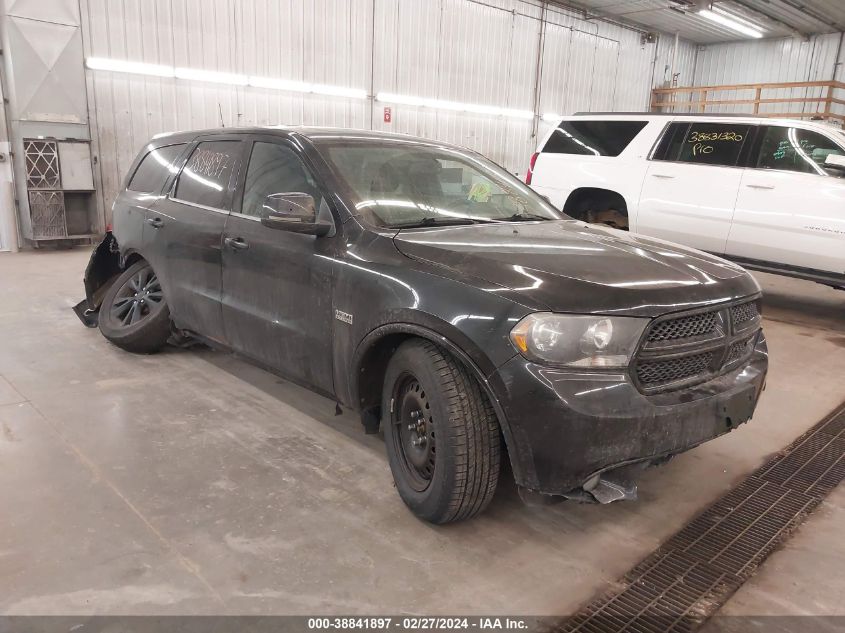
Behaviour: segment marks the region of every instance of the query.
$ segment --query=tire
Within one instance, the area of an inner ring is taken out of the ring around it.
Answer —
[[[129,352],[145,354],[155,353],[165,346],[171,331],[170,312],[156,275],[147,262],[139,261],[128,268],[113,282],[104,295],[99,314],[99,328],[104,337],[117,346]]]
[[[383,425],[388,459],[397,489],[405,504],[419,517],[432,523],[441,524],[470,518],[482,512],[493,497],[498,480],[501,456],[500,434],[495,414],[480,386],[464,367],[440,347],[421,339],[410,339],[399,346],[388,364],[383,391]]]

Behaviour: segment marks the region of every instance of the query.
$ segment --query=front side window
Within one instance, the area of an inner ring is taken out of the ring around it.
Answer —
[[[538,195],[503,169],[475,154],[454,149],[403,141],[324,141],[319,144],[319,149],[339,179],[355,209],[367,222],[376,226],[403,228],[401,227],[561,219],[560,213]]]
[[[679,148],[680,152],[676,160],[680,162],[724,166],[735,166],[738,160],[744,144],[749,135],[750,125],[736,125],[729,122],[720,123],[692,123],[689,127],[685,136]]]
[[[179,176],[174,195],[177,199],[219,209],[224,209],[230,179],[238,161],[241,145],[241,141],[227,140],[202,142],[197,145]]]
[[[253,147],[247,171],[242,208],[242,214],[261,217],[265,200],[269,195],[291,193],[306,193],[313,197],[319,209],[322,197],[318,187],[310,172],[294,151],[285,145],[263,142],[255,142]]]
[[[169,175],[178,171],[176,161],[182,153],[185,147],[185,143],[151,149],[142,160],[133,175],[127,187],[131,191],[142,193],[156,193],[160,192]]]
[[[553,132],[542,151],[546,153],[555,153],[614,157],[619,155],[633,140],[646,125],[645,121],[614,121],[579,120],[575,121],[563,121]]]
[[[832,140],[820,133],[799,128],[778,126],[768,126],[765,131],[757,161],[757,167],[763,169],[772,169],[825,175],[824,164],[829,154],[844,155],[843,149]]]

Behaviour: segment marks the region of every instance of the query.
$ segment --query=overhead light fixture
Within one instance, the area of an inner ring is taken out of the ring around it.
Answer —
[[[170,66],[120,60],[114,59],[94,57],[90,57],[86,59],[86,66],[91,69],[125,73],[138,74],[165,77],[174,77],[174,68]]]
[[[256,76],[249,76],[248,81],[250,86],[269,89],[319,94],[351,98],[364,99],[367,97],[367,91],[362,89],[350,88],[339,86],[320,84],[315,84],[304,82]]]
[[[180,79],[185,79],[204,82],[217,83],[232,85],[247,85],[250,79],[245,75],[187,68],[178,66],[175,70],[175,76]]]
[[[425,98],[421,97],[383,92],[379,92],[376,96],[376,100],[383,102],[459,112],[465,112],[495,116],[502,116],[514,118],[531,119],[535,116],[533,111],[506,108],[484,105]]]
[[[551,123],[556,123],[561,120],[564,116],[557,113],[551,112],[547,112],[549,113],[544,113],[541,117],[543,121]]]
[[[331,85],[313,84],[311,91],[316,94],[362,99],[367,98],[367,91],[362,89],[357,89]]]
[[[737,18],[728,15],[722,11],[705,9],[698,12],[699,16],[721,25],[736,32],[740,33],[753,38],[763,38],[763,33],[758,29],[753,27]]]
[[[271,77],[252,76],[182,67],[159,65],[105,58],[90,57],[84,62],[89,69],[163,77],[173,77],[184,80],[216,83],[235,86],[249,86],[268,89],[361,99],[367,98],[367,90],[322,84],[317,84]]]

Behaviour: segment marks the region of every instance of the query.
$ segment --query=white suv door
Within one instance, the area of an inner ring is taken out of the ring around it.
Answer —
[[[845,180],[841,172],[825,169],[823,165],[828,154],[845,155],[845,142],[834,142],[833,135],[797,126],[773,124],[760,129],[759,149],[749,164],[754,166],[744,170],[726,252],[729,256],[841,274],[845,273]]]
[[[752,127],[748,124],[735,124],[728,119],[723,122],[673,122],[667,128],[650,160],[641,191],[636,221],[636,232],[676,242],[718,254],[724,254],[743,170],[738,165]]]

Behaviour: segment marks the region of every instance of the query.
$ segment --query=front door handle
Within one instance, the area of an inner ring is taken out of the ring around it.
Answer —
[[[235,250],[244,250],[249,248],[249,244],[240,237],[236,238],[226,237],[228,238],[224,238],[224,244],[229,247]]]
[[[145,221],[154,228],[160,228],[163,224],[164,223],[162,219],[157,217],[155,218],[149,218]]]
[[[773,186],[765,185],[751,184],[747,184],[746,186],[753,189],[768,190],[772,190],[776,188]]]
[[[675,176],[663,174],[652,174],[653,177],[661,179],[673,179],[676,177]]]

